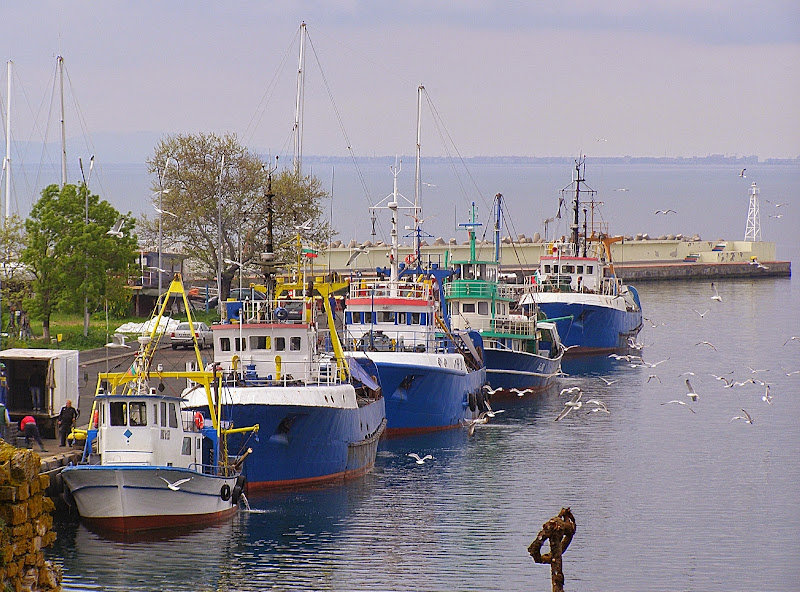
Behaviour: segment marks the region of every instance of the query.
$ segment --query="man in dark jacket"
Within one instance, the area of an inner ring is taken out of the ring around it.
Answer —
[[[58,426],[60,438],[60,446],[62,447],[66,446],[66,439],[68,434],[70,433],[79,414],[78,410],[73,407],[71,400],[67,400],[65,405],[60,411],[58,418]]]

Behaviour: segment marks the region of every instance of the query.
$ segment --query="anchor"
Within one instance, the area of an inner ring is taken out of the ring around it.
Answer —
[[[564,578],[562,567],[562,555],[568,547],[576,531],[576,524],[575,519],[569,507],[561,509],[557,517],[551,519],[545,523],[535,539],[528,548],[528,552],[536,563],[551,564],[551,579],[553,592],[563,592]],[[549,541],[550,552],[544,555],[540,552],[545,540]]]

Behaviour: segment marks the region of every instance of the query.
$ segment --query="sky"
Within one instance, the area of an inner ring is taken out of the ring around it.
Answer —
[[[57,143],[58,116],[55,90],[55,55],[64,56],[67,136],[72,159],[92,155],[106,163],[142,163],[165,134],[206,132],[235,133],[245,145],[263,154],[291,156],[301,21],[307,24],[303,150],[306,155],[364,156],[414,154],[418,84],[427,88],[421,120],[423,156],[566,156],[584,153],[596,156],[698,156],[718,154],[787,158],[800,156],[800,4],[795,0],[754,1],[682,0],[642,0],[533,2],[400,0],[392,2],[318,0],[218,2],[94,1],[8,1],[0,19],[0,58],[14,61],[11,138],[24,160],[57,159],[57,151],[41,149],[41,142]],[[5,112],[6,84],[0,90]]]

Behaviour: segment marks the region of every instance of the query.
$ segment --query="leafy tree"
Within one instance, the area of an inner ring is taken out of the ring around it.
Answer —
[[[33,316],[42,320],[45,340],[49,340],[49,318],[55,310],[74,312],[83,310],[85,297],[88,301],[90,311],[100,307],[103,298],[126,298],[117,291],[108,291],[109,277],[120,276],[127,278],[135,259],[136,239],[131,233],[134,221],[130,214],[122,216],[106,201],[88,192],[85,185],[77,186],[68,184],[61,189],[56,185],[51,185],[42,190],[42,196],[33,207],[25,225],[27,236],[21,260],[26,263],[35,277],[33,284],[34,295],[27,305]],[[122,217],[121,236],[112,235],[107,232]],[[88,225],[86,222],[88,204]]]
[[[30,274],[26,267],[20,264],[20,257],[24,244],[25,237],[23,224],[18,215],[14,214],[6,218],[0,230],[0,264],[3,268],[0,272],[0,281],[2,285],[2,304],[8,308],[21,308],[24,297],[29,293],[30,279]]]
[[[302,177],[286,170],[271,174],[264,159],[246,150],[233,135],[198,134],[169,136],[159,142],[147,163],[150,172],[155,175],[153,203],[164,212],[161,216],[163,244],[182,243],[182,252],[199,263],[203,271],[215,278],[221,258],[221,302],[229,294],[232,281],[238,271],[238,265],[226,261],[240,261],[244,267],[261,263],[261,253],[267,252],[268,196],[270,185],[273,193],[273,239],[274,251],[279,259],[288,260],[288,248],[281,248],[295,232],[295,227],[310,221],[310,231],[304,231],[304,238],[314,241],[323,241],[331,231],[322,220],[322,200],[328,196],[316,178],[309,176]],[[143,219],[142,224],[149,236],[156,236],[158,220]]]

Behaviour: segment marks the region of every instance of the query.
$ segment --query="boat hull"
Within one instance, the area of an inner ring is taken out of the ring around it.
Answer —
[[[290,394],[291,387],[233,387],[224,391],[231,402],[226,405],[226,417],[234,426],[259,424],[258,436],[247,434],[234,434],[229,437],[229,452],[243,451],[246,447],[252,449],[241,470],[247,478],[247,491],[293,487],[341,480],[358,476],[370,471],[374,465],[379,439],[385,427],[385,400],[381,398],[356,405],[351,384],[301,387],[306,396],[301,404],[292,404],[299,399]],[[206,414],[208,408],[198,407]],[[352,400],[352,405],[340,403]]]
[[[561,354],[554,358],[524,352],[490,348],[484,350],[488,383],[495,389],[509,390],[513,388],[520,389],[540,390],[548,387],[560,373]]]
[[[543,294],[541,299],[537,301],[540,310],[550,319],[555,319],[558,332],[562,343],[568,350],[567,355],[599,353],[621,349],[629,347],[629,339],[634,338],[642,328],[642,310],[627,310],[624,303],[614,302],[621,299],[602,296],[593,299],[587,298],[568,299],[568,295],[556,295],[563,298],[547,298],[548,294]]]
[[[174,527],[203,525],[225,518],[236,511],[238,499],[233,493],[236,485],[237,476],[225,477],[203,474],[192,470],[173,467],[149,466],[78,465],[64,468],[61,474],[75,502],[81,518],[99,528],[119,532],[134,532]],[[186,479],[171,489],[168,485]]]
[[[457,354],[437,354],[402,352],[370,352],[367,356],[377,368],[386,403],[387,435],[399,435],[447,429],[462,425],[464,420],[476,417],[476,412],[470,409],[470,394],[478,396],[486,380],[486,368],[468,371],[464,366],[463,357]],[[357,359],[366,357],[360,352],[351,352],[352,356]]]

